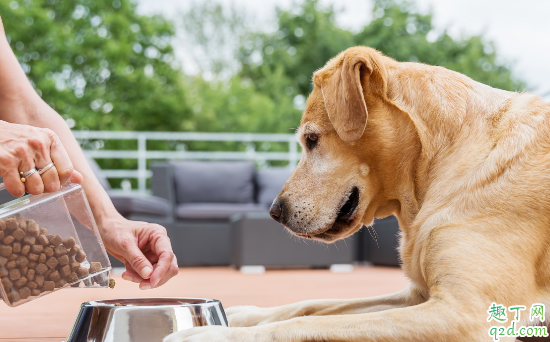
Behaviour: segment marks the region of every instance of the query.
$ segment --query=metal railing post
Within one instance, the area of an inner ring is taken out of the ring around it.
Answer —
[[[138,190],[143,193],[147,192],[146,191],[147,169],[147,138],[145,134],[139,134],[138,137]]]

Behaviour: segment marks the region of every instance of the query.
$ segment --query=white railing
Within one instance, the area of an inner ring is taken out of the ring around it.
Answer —
[[[110,150],[102,149],[100,144],[98,148],[85,148],[85,153],[93,158],[112,159],[137,159],[138,163],[137,169],[131,170],[126,169],[102,170],[106,178],[138,178],[138,191],[147,192],[147,178],[151,178],[152,172],[147,167],[147,160],[248,160],[261,163],[268,161],[288,161],[288,167],[294,168],[299,160],[300,155],[296,138],[294,134],[261,134],[239,133],[207,133],[185,132],[148,132],[126,131],[73,131],[74,136],[86,147],[86,141],[92,140],[96,141],[111,140],[137,140],[137,150]],[[239,142],[248,143],[246,151],[195,151],[179,150],[175,151],[157,150],[147,150],[147,140],[166,141],[186,141],[216,141]],[[288,152],[256,152],[254,142],[271,142],[288,143]]]

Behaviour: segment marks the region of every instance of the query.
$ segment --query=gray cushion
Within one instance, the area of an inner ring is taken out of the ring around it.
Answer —
[[[104,175],[100,167],[95,160],[86,154],[85,154],[88,162],[93,172],[100,183],[103,187],[105,190],[111,189],[110,185],[107,179]]]
[[[293,172],[294,171],[286,168],[267,168],[265,169],[259,170],[256,176],[256,180],[258,185],[258,202],[265,205],[270,206],[279,193],[286,182]]]
[[[194,219],[203,220],[201,219],[210,220],[212,219],[217,220],[228,220],[232,215],[240,213],[251,212],[267,212],[266,206],[252,203],[188,203],[184,204],[181,204],[177,207],[176,214],[179,219]]]
[[[166,216],[170,214],[171,208],[169,201],[163,198],[155,196],[143,195],[140,194],[108,193],[117,211],[123,215],[134,214],[156,215],[161,216]]]
[[[177,203],[250,203],[254,202],[254,188],[253,184],[254,170],[254,163],[246,162],[200,161],[184,161],[182,162],[172,162],[176,191],[176,195]]]

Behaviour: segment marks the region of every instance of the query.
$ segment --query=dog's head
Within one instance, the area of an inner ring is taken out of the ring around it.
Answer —
[[[398,158],[391,157],[400,148],[408,149],[396,137],[407,127],[399,113],[391,108],[385,99],[387,89],[385,65],[394,61],[369,48],[357,47],[347,50],[328,62],[326,66],[313,75],[314,88],[308,99],[297,134],[303,148],[301,161],[270,208],[271,216],[297,235],[329,242],[351,235],[364,224],[370,225],[375,217],[389,216],[399,208],[399,202],[387,191],[393,181],[391,172],[397,170]]]

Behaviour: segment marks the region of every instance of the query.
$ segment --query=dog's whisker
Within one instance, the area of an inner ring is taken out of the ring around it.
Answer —
[[[377,244],[377,248],[379,248],[378,240],[378,236],[376,232],[373,227],[369,225],[370,226],[365,226],[367,229],[369,233],[373,239],[376,243]],[[374,230],[374,236],[372,232],[371,232],[371,228],[373,232]],[[375,236],[376,235],[376,238]]]

